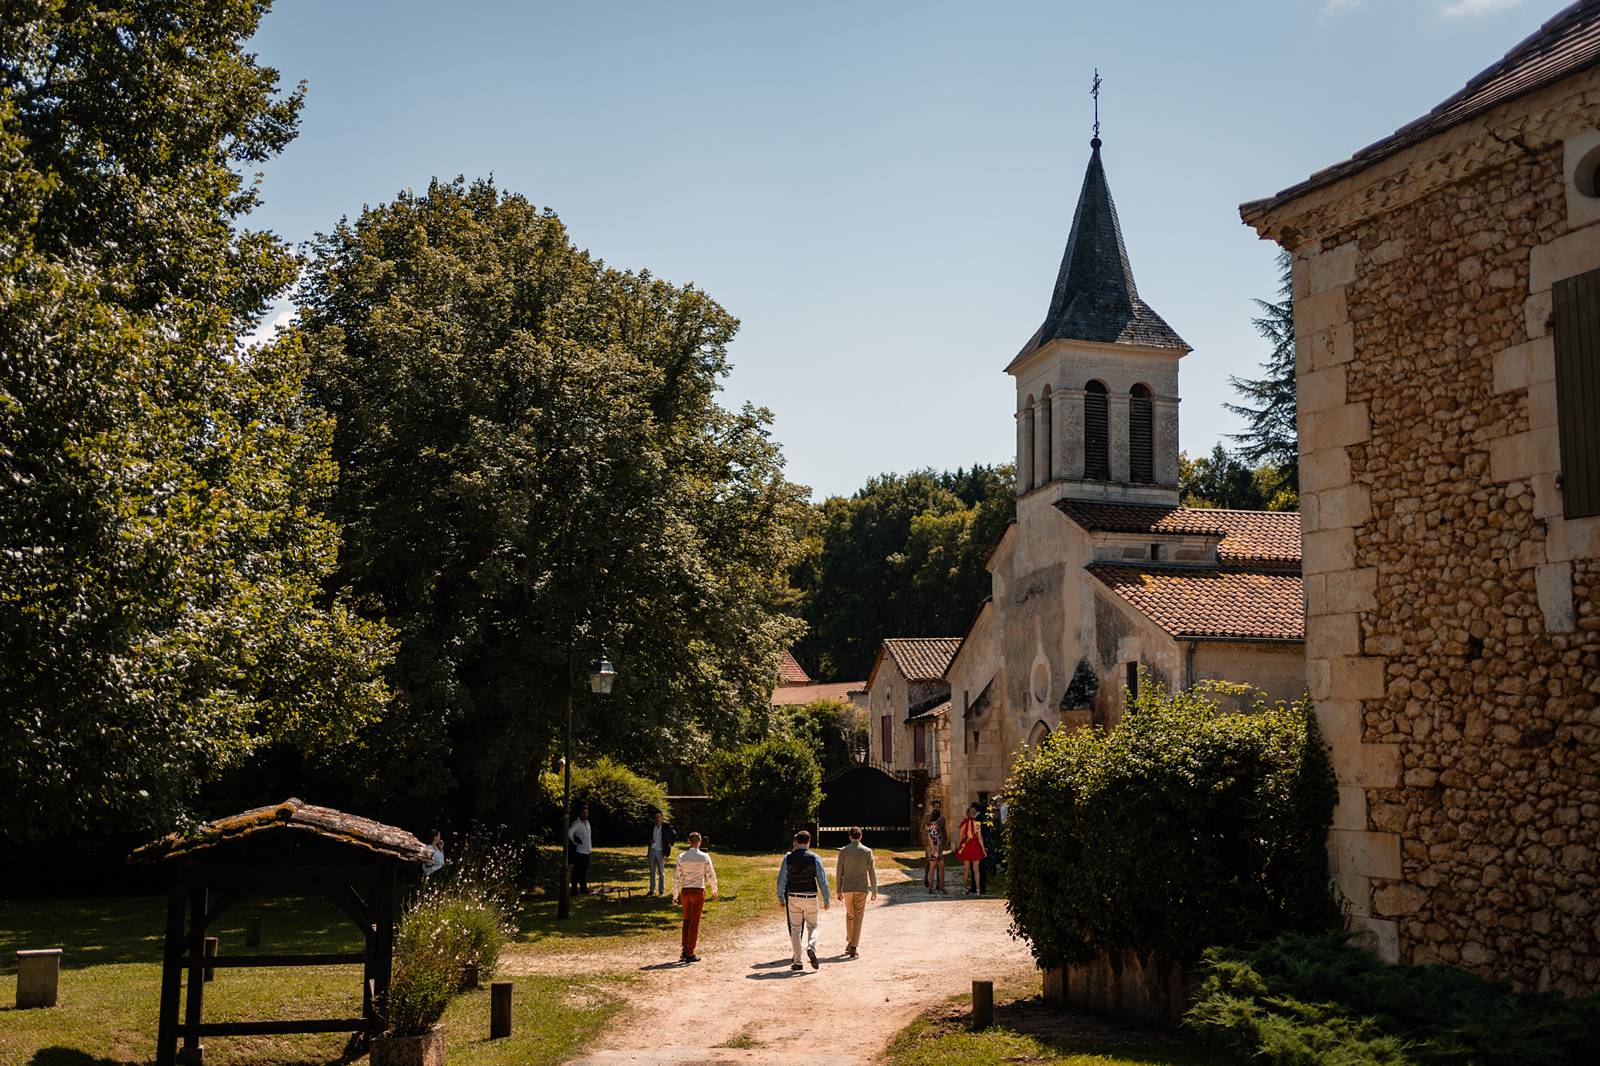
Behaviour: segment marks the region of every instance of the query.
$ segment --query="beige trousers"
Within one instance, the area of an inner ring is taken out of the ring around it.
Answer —
[[[845,911],[847,950],[853,950],[858,947],[865,907],[868,899],[868,892],[846,892],[839,894]]]

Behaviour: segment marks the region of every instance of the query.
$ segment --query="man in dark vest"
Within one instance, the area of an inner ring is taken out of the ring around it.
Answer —
[[[820,967],[815,948],[819,895],[823,911],[830,906],[829,886],[822,859],[809,850],[810,834],[803,830],[793,836],[794,849],[785,856],[780,866],[776,886],[779,901],[784,905],[792,947],[792,971],[802,970],[802,935],[805,940],[805,954],[814,970]]]

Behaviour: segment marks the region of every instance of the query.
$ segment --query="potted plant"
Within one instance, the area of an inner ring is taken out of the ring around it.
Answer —
[[[382,1009],[387,1027],[383,1035],[373,1040],[370,1055],[371,1066],[442,1066],[445,1062],[444,1030],[438,1024],[460,980],[462,965],[451,928],[436,921],[437,915],[427,908],[409,913],[401,924],[397,939],[394,966]]]

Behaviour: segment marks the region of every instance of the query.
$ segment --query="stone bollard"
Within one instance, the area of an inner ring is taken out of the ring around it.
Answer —
[[[972,983],[972,995],[971,1028],[976,1029],[987,1029],[994,1023],[993,981],[975,980]]]
[[[209,958],[215,956],[219,953],[219,937],[204,937],[204,955]],[[207,982],[214,981],[215,970],[209,966],[203,969],[203,981]]]
[[[252,916],[247,919],[245,938],[245,946],[252,948],[261,947],[262,920],[261,916]]]
[[[17,950],[18,971],[16,993],[16,1009],[26,1009],[40,1007],[54,1007],[57,1003],[60,965],[62,949]]]
[[[513,986],[511,982],[492,982],[491,987],[491,1004],[490,1039],[510,1037],[512,1030],[512,990]]]

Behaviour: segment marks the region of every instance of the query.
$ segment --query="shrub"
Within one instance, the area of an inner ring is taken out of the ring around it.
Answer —
[[[865,718],[861,710],[843,699],[825,699],[786,708],[777,721],[777,734],[797,740],[817,754],[824,780],[829,779],[856,765],[856,754],[866,749],[869,737]]]
[[[1210,683],[1171,696],[1145,675],[1138,698],[1115,728],[1058,732],[1019,757],[1006,791],[1010,807],[1005,844],[1009,865],[1009,906],[1016,927],[1044,966],[1128,950],[1181,963],[1194,963],[1206,946],[1255,942],[1286,931],[1319,931],[1333,927],[1339,917],[1329,890],[1325,840],[1336,795],[1331,765],[1309,709],[1303,703],[1267,705],[1258,695],[1251,710],[1238,713],[1223,711],[1218,696],[1237,697],[1241,687]]]
[[[1287,935],[1251,950],[1215,949],[1205,952],[1199,996],[1185,1021],[1214,1043],[1254,1062],[1283,1066],[1318,1063],[1433,1066],[1511,1066],[1591,1063],[1600,1039],[1600,995],[1574,1000],[1552,993],[1514,995],[1505,987],[1444,966],[1388,966],[1338,935]]]
[[[592,767],[574,766],[572,776],[572,817],[580,806],[588,805],[595,845],[621,845],[639,843],[645,840],[656,809],[671,817],[665,784],[640,775],[607,757],[602,757]],[[562,804],[563,781],[560,773],[550,772],[542,776],[547,819],[552,823],[559,823]]]
[[[797,827],[809,823],[822,799],[820,766],[814,753],[804,744],[791,738],[774,738],[714,754],[704,771],[710,795],[727,824],[736,828],[740,843],[761,846],[775,846],[786,843],[789,834]]]

